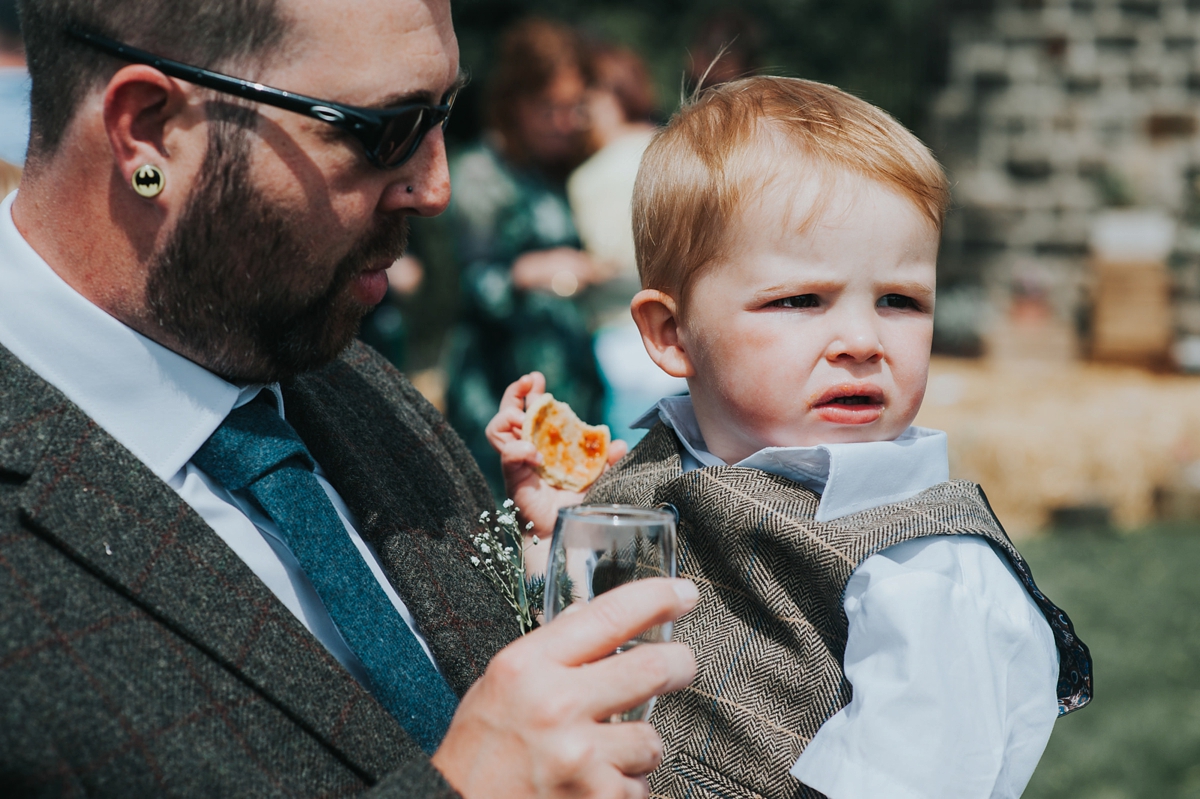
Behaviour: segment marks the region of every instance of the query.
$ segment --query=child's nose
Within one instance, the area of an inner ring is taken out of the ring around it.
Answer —
[[[827,351],[827,358],[832,361],[849,361],[857,363],[871,362],[882,357],[883,349],[880,338],[872,326],[864,326],[844,333],[833,340]]]

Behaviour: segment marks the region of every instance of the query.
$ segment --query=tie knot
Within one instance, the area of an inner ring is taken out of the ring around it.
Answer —
[[[312,469],[315,464],[298,434],[264,397],[265,392],[250,402],[233,410],[193,457],[192,462],[231,492],[245,488],[289,459],[298,458],[306,469]]]

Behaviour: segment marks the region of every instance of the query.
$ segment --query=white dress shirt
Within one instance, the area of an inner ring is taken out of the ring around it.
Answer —
[[[1057,715],[1058,655],[1049,625],[1004,558],[978,536],[926,537],[895,545],[865,560],[849,579],[843,600],[849,627],[843,669],[853,689],[852,701],[823,725],[791,770],[791,775],[833,799],[1015,799],[1022,794],[1048,741]],[[765,449],[734,465],[756,468],[799,482],[822,495],[816,519],[825,521],[902,500],[949,479],[946,436],[940,431],[911,427],[895,441]],[[684,447],[683,470],[725,464],[707,450],[688,397],[667,397],[638,421],[643,428],[660,419],[674,430]]]
[[[0,344],[62,393],[166,483],[205,520],[247,566],[361,684],[368,685],[365,668],[343,640],[318,595],[274,525],[247,497],[230,493],[190,462],[192,457],[234,408],[249,402],[263,389],[273,391],[281,417],[285,409],[278,385],[235,385],[142,335],[95,306],[63,281],[23,238],[12,221],[13,192],[0,206]],[[355,528],[355,519],[317,465],[317,478],[371,572],[432,660],[429,650],[406,606],[385,577],[377,555]]]

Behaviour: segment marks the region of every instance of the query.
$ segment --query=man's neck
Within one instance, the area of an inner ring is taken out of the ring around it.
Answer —
[[[136,328],[138,299],[145,295],[145,274],[139,263],[153,251],[154,242],[133,237],[114,222],[123,194],[109,191],[110,186],[88,185],[72,178],[71,171],[78,175],[89,174],[85,169],[64,169],[61,162],[74,160],[67,156],[58,156],[53,165],[42,167],[34,161],[28,167],[12,209],[13,220],[20,234],[60,278],[86,299],[116,318]]]

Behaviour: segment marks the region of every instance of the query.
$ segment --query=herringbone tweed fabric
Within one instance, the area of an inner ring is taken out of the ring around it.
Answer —
[[[0,797],[315,797],[319,796],[450,797],[455,795],[396,721],[366,692],[180,498],[66,398],[0,347]],[[452,688],[462,695],[500,648],[518,635],[516,622],[489,582],[467,563],[479,512],[494,505],[487,487],[465,448],[436,411],[380,357],[358,344],[339,360],[284,387],[288,416],[345,500],[427,638]]]
[[[820,797],[819,793],[799,783],[787,773],[821,725],[852,699],[842,668],[848,625],[841,602],[853,570],[871,555],[897,543],[933,535],[973,535],[985,537],[1008,559],[1054,627],[1062,664],[1060,703],[1068,711],[1088,702],[1091,695],[1090,662],[1086,647],[1074,636],[1069,620],[1036,589],[1025,563],[996,520],[977,485],[959,481],[940,484],[911,499],[824,523],[814,521],[820,497],[793,482],[753,469],[714,466],[683,474],[675,434],[659,423],[622,463],[607,473],[588,494],[586,502],[675,506],[680,518],[680,572],[699,584],[699,606],[676,624],[674,638],[690,645],[698,658],[697,678],[690,688],[659,698],[651,719],[667,745],[664,764],[650,776],[651,795],[676,799],[743,797]]]

